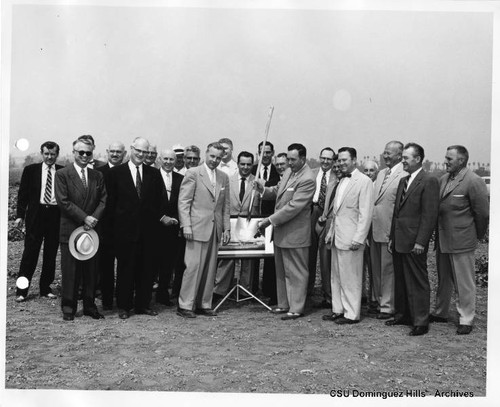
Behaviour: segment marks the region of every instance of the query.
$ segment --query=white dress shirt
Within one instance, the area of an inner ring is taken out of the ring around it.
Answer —
[[[172,181],[172,172],[167,172],[162,168],[161,167],[160,172],[167,192],[168,198],[169,200],[171,195]]]
[[[231,159],[228,163],[224,163],[224,161],[221,161],[218,168],[229,176],[231,176],[237,173],[238,173],[238,168],[237,163],[233,160]]]
[[[48,172],[49,167],[46,163],[42,163],[42,179],[40,199],[40,203],[45,205],[47,204],[44,200],[45,191],[46,187]],[[55,168],[55,164],[54,163],[51,167],[52,182],[51,195],[51,196],[50,200],[48,204],[51,205],[57,205],[57,203],[55,199],[55,172],[56,172]]]
[[[73,163],[74,167],[83,183],[82,174],[82,167],[80,167],[75,163]],[[87,187],[89,183],[88,172],[87,166],[83,168],[85,175],[85,179]]]
[[[134,184],[135,187],[136,185],[136,175],[137,169],[135,164],[130,160],[129,162],[128,160],[128,164],[131,174]],[[142,164],[138,166],[138,168],[139,172],[141,181],[143,182],[144,181],[143,176],[143,171]]]

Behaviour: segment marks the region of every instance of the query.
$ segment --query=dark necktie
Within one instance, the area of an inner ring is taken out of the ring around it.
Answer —
[[[82,177],[81,180],[82,178],[82,183],[85,189],[87,189],[87,182],[85,174],[85,171],[83,167],[81,170]]]
[[[139,170],[139,166],[136,166],[136,190],[139,198],[141,198],[141,193],[142,183],[140,174]]]
[[[335,186],[330,197],[330,199],[328,205],[328,210],[332,206],[336,193],[338,187],[340,183],[340,178],[339,180]]]
[[[266,181],[268,180],[268,166],[264,166],[263,178],[265,182]]]
[[[240,186],[240,190],[239,197],[241,203],[245,194],[245,186],[246,178],[242,176]]]
[[[404,200],[405,196],[407,192],[410,176],[406,177],[403,190],[401,195],[400,206]]]
[[[325,202],[326,190],[326,173],[327,172],[323,171],[323,175],[321,179],[319,195],[318,200],[318,206],[319,206],[321,210],[323,210]]]
[[[52,175],[51,171],[52,165],[48,166],[48,172],[46,182],[46,187],[44,193],[44,201],[47,205],[48,204],[51,202],[52,190]]]

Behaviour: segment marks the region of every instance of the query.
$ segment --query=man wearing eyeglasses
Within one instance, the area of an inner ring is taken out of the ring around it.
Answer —
[[[145,157],[144,164],[150,166],[155,167],[155,165],[157,157],[157,149],[156,145],[154,145],[150,144],[148,151]]]
[[[102,305],[104,310],[111,310],[113,306],[115,283],[115,266],[114,266],[116,255],[114,246],[112,214],[110,214],[107,205],[104,214],[101,220],[101,237],[99,251],[99,281],[98,288],[100,285]],[[107,186],[107,179],[110,169],[122,163],[126,154],[125,146],[122,142],[117,141],[111,143],[106,151],[108,158],[108,162],[104,165],[97,168],[104,176],[105,185]]]
[[[332,169],[335,156],[336,155],[333,149],[329,147],[324,147],[320,153],[320,167],[313,170],[316,181],[316,187],[313,199],[311,213],[311,245],[309,249],[309,253],[308,268],[309,272],[308,283],[308,296],[312,296],[316,277],[316,268],[317,264],[318,248],[320,248],[320,259],[325,260],[319,264],[326,268],[326,252],[327,248],[324,244],[319,245],[319,237],[315,229],[316,224],[319,218],[322,214],[324,210],[327,190],[329,186],[335,183],[337,179]],[[330,308],[331,304],[326,299],[317,307]],[[326,283],[330,284],[330,280]]]
[[[86,230],[95,229],[104,212],[107,196],[103,175],[98,171],[88,168],[88,164],[92,158],[94,147],[89,140],[82,139],[73,141],[74,163],[67,166],[57,171],[55,175],[55,197],[61,213],[59,238],[61,251],[62,293],[61,304],[64,321],[72,321],[77,310],[79,281],[82,281],[83,314],[95,319],[105,318],[98,311],[94,301],[97,272],[97,255],[85,261],[77,260],[70,252],[68,243],[70,235],[77,228],[83,225]]]
[[[191,168],[199,166],[200,160],[200,150],[197,146],[193,145],[192,145],[185,147],[184,154],[184,160],[186,171]]]
[[[101,166],[105,165],[105,162],[95,159],[92,155],[92,157],[87,164],[87,167],[92,169],[96,169]],[[80,142],[82,140],[86,140],[90,141],[94,149],[94,151],[96,146],[94,138],[90,135],[83,135],[77,138]]]
[[[124,319],[129,318],[131,310],[135,307],[135,314],[143,314],[151,316],[157,315],[156,311],[150,308],[153,280],[153,272],[157,264],[158,249],[156,250],[160,224],[162,217],[161,210],[162,179],[159,171],[155,168],[143,164],[149,149],[149,143],[146,139],[138,137],[132,143],[130,153],[130,161],[110,169],[107,181],[109,198],[108,203],[108,210],[113,219],[113,232],[118,262],[117,271],[117,303],[119,318]]]

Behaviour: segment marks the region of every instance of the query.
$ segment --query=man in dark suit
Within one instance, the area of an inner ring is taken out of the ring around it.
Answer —
[[[84,314],[96,319],[105,318],[98,311],[94,301],[97,266],[97,255],[85,261],[78,260],[71,254],[68,243],[70,235],[76,228],[83,226],[87,230],[96,228],[98,221],[103,215],[106,202],[106,191],[102,174],[95,170],[86,167],[91,158],[94,148],[89,140],[76,140],[73,144],[73,151],[75,162],[57,171],[55,179],[55,192],[57,203],[61,211],[60,230],[61,258],[62,286],[62,297],[61,304],[64,320],[69,321],[73,320],[77,309],[79,283],[82,281],[83,309]]]
[[[129,319],[131,309],[135,307],[135,314],[157,315],[156,311],[150,308],[153,280],[153,273],[157,260],[158,253],[155,249],[158,235],[158,225],[162,218],[161,209],[162,180],[159,171],[155,168],[143,165],[144,160],[149,148],[149,143],[146,139],[138,137],[132,143],[130,153],[130,161],[110,169],[107,181],[109,191],[108,208],[113,220],[113,232],[118,263],[117,268],[117,282],[116,295],[120,319]]]
[[[260,174],[256,174],[257,170],[258,164],[254,165],[252,172],[256,179],[261,179],[265,181],[265,187],[272,187],[277,185],[281,178],[272,161],[274,154],[274,146],[271,142],[267,141],[263,150],[263,142],[259,143],[258,148],[259,157],[262,152],[262,164],[260,170]],[[273,258],[265,258],[263,266],[262,289],[262,293],[269,298],[268,305],[272,306],[277,304],[277,293],[276,278],[275,263]],[[273,214],[276,201],[275,199],[261,200],[261,208],[260,212],[262,217],[267,217]],[[259,262],[256,262],[257,270],[254,270],[254,291],[258,291],[259,279],[259,274],[258,270]]]
[[[445,164],[447,172],[440,180],[440,197],[438,221],[438,248],[437,252],[438,286],[436,297],[436,310],[429,318],[430,322],[447,322],[453,286],[457,294],[456,306],[459,316],[459,322],[457,333],[461,335],[468,334],[472,331],[472,325],[475,314],[476,287],[475,278],[475,251],[478,239],[482,239],[487,230],[489,218],[489,203],[486,185],[480,177],[467,168],[469,156],[467,149],[463,146],[456,145],[448,147],[445,158]]]
[[[104,310],[111,310],[113,306],[115,283],[115,261],[116,255],[114,247],[112,214],[109,213],[108,207],[106,207],[100,223],[101,229],[101,237],[99,251],[99,283],[101,294],[102,305]],[[108,156],[108,162],[104,165],[97,168],[103,175],[106,187],[107,187],[107,179],[110,169],[122,163],[126,153],[124,143],[117,141],[111,143],[106,151]]]
[[[105,162],[98,160],[93,157],[92,157],[90,161],[87,163],[87,167],[91,169],[96,169],[101,166],[105,165]],[[77,138],[80,142],[82,140],[86,140],[90,141],[95,151],[95,147],[96,147],[94,138],[90,135],[83,135]]]
[[[313,198],[311,213],[311,245],[309,249],[309,253],[308,268],[309,272],[308,283],[308,296],[312,296],[313,294],[316,277],[316,272],[319,244],[319,238],[315,227],[319,217],[323,214],[327,189],[330,184],[335,184],[337,180],[332,170],[333,163],[336,155],[333,149],[329,147],[324,147],[320,153],[320,167],[312,170],[315,176],[316,182],[316,189]],[[326,300],[316,306],[324,308],[329,308],[332,306]],[[326,249],[326,245],[321,245],[322,252],[319,256],[325,256]]]
[[[160,157],[161,166],[160,172],[163,182],[162,207],[162,213],[165,217],[164,221],[159,227],[159,257],[159,285],[156,292],[156,302],[169,306],[172,305],[168,289],[175,266],[181,261],[183,261],[185,243],[179,235],[178,199],[181,184],[183,179],[182,175],[173,171],[176,159],[176,153],[172,150],[166,149],[161,152]],[[177,294],[180,290],[180,285],[182,282],[182,274],[178,283]],[[176,275],[178,281],[180,277]]]
[[[19,228],[25,223],[26,227],[26,233],[24,247],[18,277],[26,277],[30,283],[35,271],[42,242],[44,241],[43,262],[39,285],[40,289],[40,296],[50,298],[56,298],[50,287],[55,277],[55,262],[59,241],[59,225],[60,213],[55,199],[54,180],[56,170],[63,167],[55,163],[59,154],[59,145],[49,141],[41,144],[42,163],[29,165],[23,170],[18,195],[15,226]],[[28,293],[29,288],[16,290],[16,302],[25,301]]]
[[[394,319],[387,321],[386,325],[412,324],[413,328],[409,334],[414,337],[428,333],[430,297],[430,288],[427,269],[427,253],[430,239],[437,222],[439,199],[439,189],[438,180],[421,169],[424,158],[424,150],[420,145],[413,143],[407,143],[404,148],[402,161],[404,170],[411,175],[401,178],[398,186],[388,246],[393,254],[395,285],[395,314]]]

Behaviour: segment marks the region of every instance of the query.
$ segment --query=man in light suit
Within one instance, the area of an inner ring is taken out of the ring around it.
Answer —
[[[375,197],[372,224],[372,235],[370,241],[370,253],[372,269],[372,287],[373,299],[376,303],[378,313],[377,318],[382,320],[389,319],[394,313],[394,269],[392,257],[388,250],[388,244],[392,219],[396,198],[396,194],[400,179],[408,174],[404,171],[402,162],[403,144],[398,141],[392,141],[386,144],[383,154],[386,168],[379,172],[374,185],[374,193]]]
[[[483,238],[487,230],[489,218],[489,203],[486,185],[480,177],[467,168],[469,156],[467,149],[459,144],[448,147],[445,158],[446,173],[440,180],[440,196],[438,222],[438,247],[437,251],[438,281],[435,312],[429,316],[430,322],[447,322],[453,285],[457,294],[456,306],[459,316],[459,322],[457,333],[462,335],[471,333],[475,310],[476,285],[475,280],[475,258],[474,253],[477,246],[477,240]]]
[[[97,255],[85,261],[78,260],[71,254],[68,243],[70,235],[77,228],[83,225],[86,230],[95,229],[104,212],[107,197],[103,176],[100,172],[86,167],[91,158],[95,146],[88,140],[81,139],[73,142],[73,151],[75,162],[57,171],[55,179],[55,196],[61,213],[60,224],[61,267],[62,277],[62,292],[61,305],[64,321],[72,321],[77,309],[79,281],[82,281],[83,313],[95,319],[101,319],[105,317],[98,312],[94,299],[97,274]]]
[[[336,178],[332,171],[332,168],[336,154],[333,149],[329,147],[324,147],[320,153],[320,167],[312,170],[315,175],[316,183],[316,189],[313,198],[311,213],[311,245],[309,249],[309,258],[308,267],[309,271],[308,290],[308,296],[312,296],[316,278],[316,271],[319,243],[319,239],[315,226],[325,207],[325,200],[328,186],[336,183]],[[324,301],[317,306],[330,308],[332,305]],[[320,257],[325,255],[326,245],[320,245],[324,253],[320,253]]]
[[[15,226],[19,228],[25,223],[26,227],[26,233],[18,277],[26,277],[30,283],[36,268],[42,242],[44,243],[43,262],[39,285],[40,296],[52,299],[57,298],[50,288],[55,276],[56,257],[59,244],[59,234],[60,212],[56,202],[54,188],[55,171],[63,167],[55,163],[59,154],[59,144],[49,141],[43,143],[40,148],[42,163],[28,165],[23,171],[17,199],[17,212]],[[26,300],[29,287],[25,289],[16,288],[16,302],[22,302]]]
[[[229,178],[230,194],[230,216],[248,217],[250,203],[252,192],[252,187],[255,176],[251,174],[254,158],[253,154],[243,150],[237,157],[238,173]],[[235,266],[235,260],[219,260],[215,282],[214,293],[220,296],[225,296],[229,289],[234,276]],[[241,260],[240,277],[240,284],[250,291],[256,261],[251,259]],[[252,209],[252,215],[259,215],[260,197],[255,193]]]
[[[214,316],[218,315],[212,310],[212,301],[213,289],[217,266],[217,255],[219,242],[226,246],[230,239],[230,204],[229,177],[217,168],[221,161],[224,149],[220,143],[215,142],[208,145],[204,164],[189,169],[186,173],[181,186],[178,206],[180,226],[186,240],[185,259],[186,266],[179,295],[177,315],[187,318],[196,317],[195,313],[207,316]]]
[[[117,267],[116,295],[118,310],[119,319],[129,319],[132,307],[136,313],[155,317],[158,313],[150,307],[153,281],[153,272],[157,264],[158,252],[157,247],[160,222],[166,222],[166,216],[161,213],[162,180],[159,171],[155,168],[143,164],[149,148],[149,143],[145,138],[137,137],[132,143],[130,151],[130,160],[111,169],[107,178],[108,194],[108,212],[112,216],[113,232],[118,262]]]
[[[395,207],[391,227],[390,239],[388,245],[393,255],[395,278],[395,315],[393,320],[385,321],[388,326],[404,324],[414,326],[408,335],[413,336],[425,335],[428,331],[428,323],[430,300],[430,288],[427,269],[427,254],[429,241],[436,226],[439,201],[439,187],[437,179],[421,169],[424,158],[424,150],[419,144],[409,143],[404,146],[403,157],[403,169],[411,175],[400,179],[396,196]]]
[[[275,187],[264,187],[264,181],[255,182],[254,187],[263,194],[262,198],[276,198],[275,213],[259,222],[259,229],[264,229],[272,224],[274,228],[274,243],[278,307],[274,309],[274,313],[286,313],[281,320],[292,320],[303,316],[307,293],[308,275],[307,265],[309,248],[311,241],[311,204],[315,189],[315,177],[312,171],[306,163],[306,148],[301,144],[295,143],[288,146],[288,161],[289,167],[285,172],[281,181]]]
[[[323,320],[331,320],[338,324],[353,324],[359,322],[361,307],[364,244],[370,227],[373,208],[373,182],[356,168],[357,158],[357,151],[351,147],[341,147],[338,152],[338,158],[343,176],[338,185],[334,199],[332,221],[330,228],[325,239],[332,247],[331,254],[332,314],[324,316]]]
[[[98,281],[100,282],[101,296],[103,310],[112,310],[113,306],[115,285],[115,260],[116,256],[114,244],[113,229],[113,222],[112,215],[109,211],[107,205],[101,220],[101,237],[99,251],[99,266]],[[117,141],[110,144],[107,150],[108,162],[104,165],[96,169],[103,174],[105,184],[107,187],[107,177],[111,168],[121,164],[126,154],[125,147],[122,142]]]

